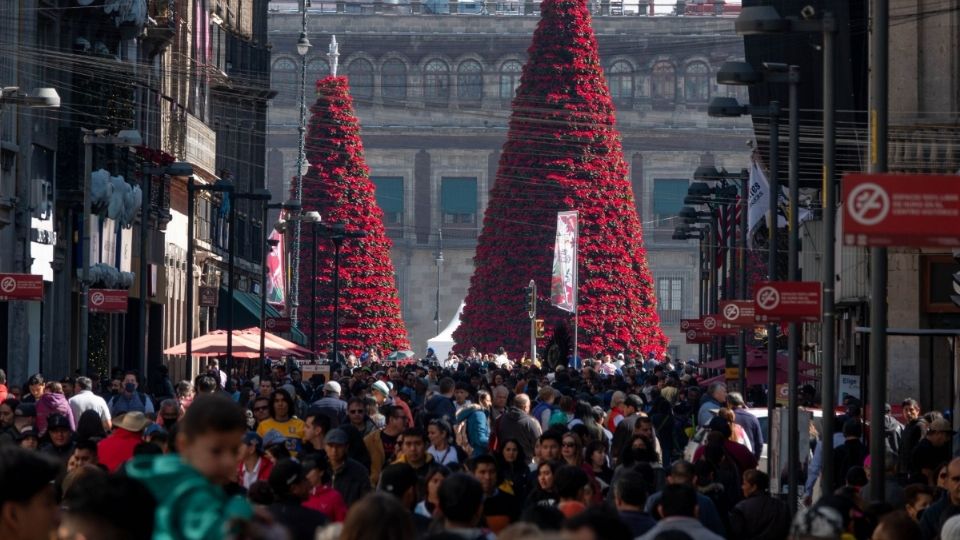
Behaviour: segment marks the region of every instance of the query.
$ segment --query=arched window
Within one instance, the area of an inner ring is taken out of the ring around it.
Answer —
[[[468,60],[461,63],[458,67],[457,81],[458,87],[458,99],[467,101],[480,100],[483,95],[483,80],[482,67],[480,63],[474,60]]]
[[[684,76],[684,95],[687,102],[700,103],[706,103],[710,97],[710,70],[707,64],[700,62],[693,62],[687,66]]]
[[[384,98],[403,99],[407,97],[407,78],[406,67],[404,63],[397,59],[389,59],[383,65],[381,71],[381,93]]]
[[[631,65],[625,61],[616,61],[610,68],[608,74],[608,82],[612,98],[615,100],[628,100],[634,97],[634,88],[633,69]]]
[[[274,100],[275,103],[283,103],[287,104],[296,102],[299,98],[299,72],[297,63],[290,58],[282,57],[275,60],[272,65],[271,74],[271,85],[272,89],[277,91],[277,95]]]
[[[330,70],[329,63],[323,58],[316,57],[309,60],[307,64],[307,80],[310,81],[321,79],[330,75]]]
[[[651,97],[655,100],[666,100],[673,101],[675,97],[675,71],[672,64],[665,61],[655,63],[652,69],[651,86]]]
[[[424,97],[429,100],[446,100],[449,96],[449,68],[447,64],[441,60],[430,60],[424,67]]]
[[[374,86],[373,81],[373,68],[371,63],[365,59],[360,58],[353,61],[349,64],[347,71],[347,75],[351,92],[355,98],[366,99],[372,99]]]
[[[522,68],[520,62],[511,60],[503,63],[500,70],[500,77],[499,94],[502,99],[511,99],[515,96],[516,90],[520,83]]]

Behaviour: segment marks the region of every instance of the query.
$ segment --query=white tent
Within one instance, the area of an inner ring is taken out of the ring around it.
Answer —
[[[427,340],[427,347],[432,348],[436,356],[440,360],[445,360],[455,344],[452,334],[460,326],[460,319],[465,303],[461,302],[456,314],[445,328],[436,336]]]

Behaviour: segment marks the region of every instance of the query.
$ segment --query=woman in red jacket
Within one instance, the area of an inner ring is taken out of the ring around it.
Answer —
[[[260,436],[254,432],[247,432],[244,436],[240,452],[240,458],[237,471],[237,482],[248,490],[254,482],[261,481],[267,481],[272,470],[273,466],[273,462],[263,456],[263,442]]]

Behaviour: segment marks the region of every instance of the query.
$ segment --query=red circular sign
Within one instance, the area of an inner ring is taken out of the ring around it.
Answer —
[[[96,293],[91,294],[90,301],[94,306],[99,306],[104,303],[105,298],[103,293],[99,292],[94,292]]]
[[[12,277],[5,277],[0,283],[0,290],[5,293],[11,293],[16,290],[17,286],[16,279]]]

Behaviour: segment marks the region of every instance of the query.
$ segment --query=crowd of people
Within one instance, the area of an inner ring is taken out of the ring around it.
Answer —
[[[193,381],[172,382],[162,367],[143,388],[138,373],[116,371],[102,380],[80,377],[51,382],[38,373],[20,385],[9,385],[0,371],[0,539],[166,539],[263,538],[368,540],[459,539],[681,540],[817,538],[896,539],[960,539],[960,459],[951,460],[952,424],[937,413],[922,414],[915,400],[903,402],[904,425],[888,414],[886,447],[879,453],[888,471],[885,501],[869,501],[869,453],[859,403],[848,401],[833,442],[838,481],[827,487],[818,482],[822,447],[811,424],[812,444],[803,468],[804,494],[821,493],[793,509],[775,492],[763,466],[765,435],[744,396],[715,381],[703,387],[696,364],[605,355],[549,369],[525,358],[512,362],[502,350],[495,354],[384,363],[373,352],[328,364],[329,376],[316,374],[305,381],[296,363],[276,364],[260,377],[228,373],[213,359]],[[691,439],[703,442],[693,451]]]

